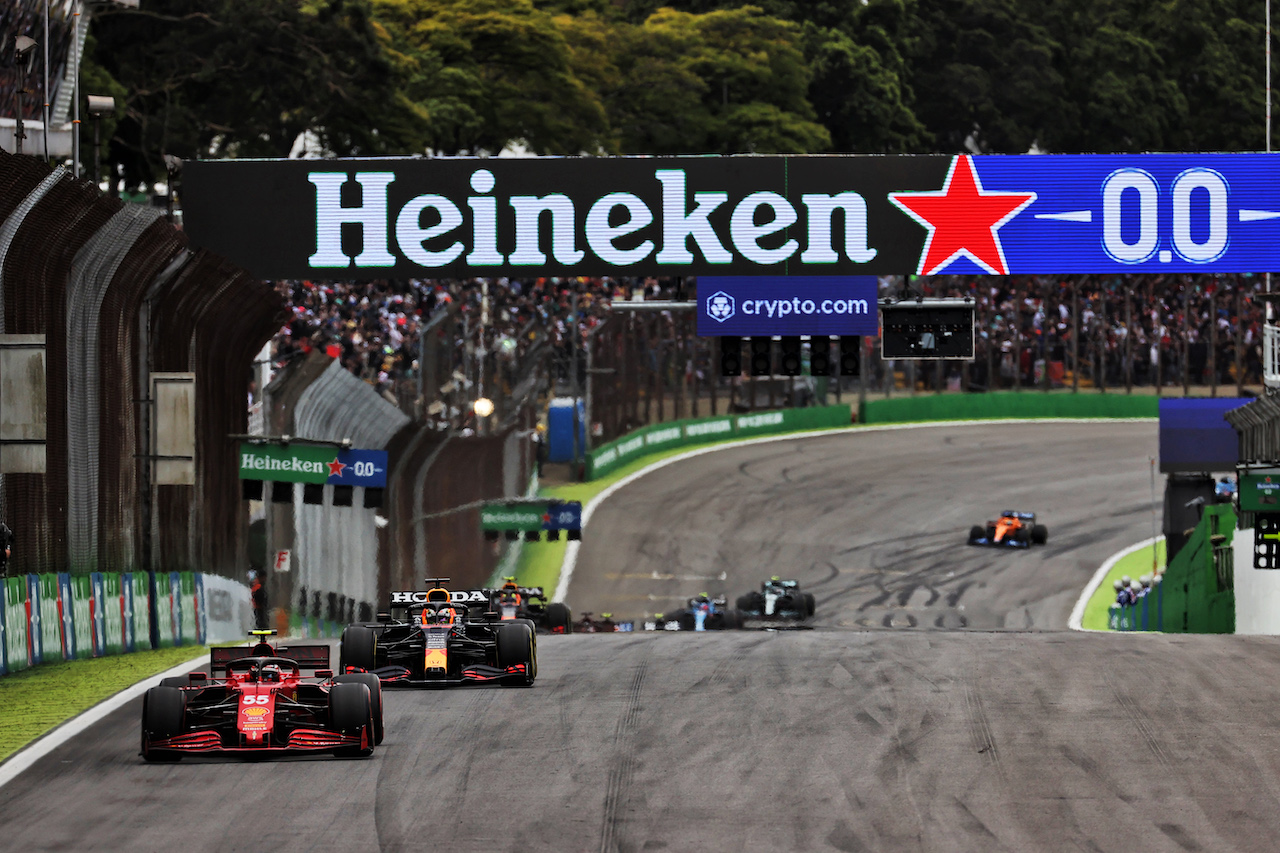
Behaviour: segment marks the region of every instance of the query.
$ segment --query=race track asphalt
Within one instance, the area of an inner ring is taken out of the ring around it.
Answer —
[[[1150,455],[1156,450],[1154,424],[944,427],[808,439],[704,455],[640,479],[605,502],[590,522],[569,597],[619,614],[643,597],[698,592],[723,570],[730,593],[783,565],[819,594],[819,626],[810,631],[546,636],[539,642],[540,674],[534,688],[386,693],[387,740],[371,760],[188,761],[148,766],[137,757],[137,703],[74,738],[0,790],[0,850],[408,850],[1117,851],[1274,850],[1280,837],[1280,640],[1258,637],[1088,634],[1063,630],[1071,602],[1105,556],[1150,534]],[[1005,506],[1037,510],[1051,529],[1047,548],[1014,554],[964,547],[968,525]]]

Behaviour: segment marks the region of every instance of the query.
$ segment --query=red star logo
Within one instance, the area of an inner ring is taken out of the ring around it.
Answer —
[[[334,461],[327,463],[330,477],[336,476],[341,477],[344,468],[348,467],[347,464],[339,462],[336,457]]]
[[[967,257],[991,274],[1008,274],[1004,253],[997,234],[998,229],[1037,198],[1037,194],[983,190],[971,157],[961,154],[953,159],[942,190],[889,193],[889,200],[929,230],[916,274],[933,275],[961,256]]]

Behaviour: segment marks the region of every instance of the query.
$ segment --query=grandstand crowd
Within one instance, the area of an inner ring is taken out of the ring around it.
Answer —
[[[946,276],[881,279],[881,294],[973,298],[976,306],[976,350],[963,386],[975,390],[1035,385],[1045,380],[1062,385],[1068,369],[1092,385],[1260,384],[1262,367],[1261,340],[1265,314],[1262,275],[1202,276]],[[560,359],[568,356],[575,327],[583,342],[617,299],[669,299],[676,295],[679,279],[569,277],[520,279],[333,281],[291,280],[277,283],[294,316],[272,341],[272,361],[279,367],[296,354],[318,349],[333,357],[391,401],[403,404],[414,382],[424,344],[440,347],[461,367],[465,355],[479,350],[517,364],[534,340],[545,338]],[[897,377],[892,365],[881,364],[874,356],[870,369],[873,387],[883,389]],[[668,382],[691,381],[715,370],[670,371]],[[932,370],[921,369],[918,378],[924,387],[937,380]],[[696,280],[690,280],[687,298],[696,298]],[[954,385],[960,369],[953,365],[948,377]],[[709,357],[698,359],[701,367],[710,367]]]

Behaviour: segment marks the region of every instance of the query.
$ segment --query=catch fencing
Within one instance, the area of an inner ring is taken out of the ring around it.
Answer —
[[[4,598],[0,604],[0,676],[45,663],[100,657],[151,649],[231,641],[244,637],[251,623],[248,588],[222,577],[195,572],[139,572],[115,574],[95,572],[90,574],[46,573],[4,578],[0,583]]]

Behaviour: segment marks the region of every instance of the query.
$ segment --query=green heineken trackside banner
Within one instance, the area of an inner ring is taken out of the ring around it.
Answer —
[[[240,447],[239,478],[244,479],[255,479],[307,483],[325,483],[329,477],[329,465],[336,457],[335,449],[327,446],[303,445],[278,446],[272,445],[254,445],[242,443]]]
[[[0,583],[3,594],[3,606],[5,614],[4,653],[7,671],[12,672],[30,667],[31,662],[28,632],[29,626],[27,608],[27,581],[25,576],[4,578]]]
[[[536,531],[543,529],[543,516],[546,511],[546,506],[517,506],[487,505],[481,509],[481,530],[503,530]]]
[[[1240,510],[1250,512],[1280,512],[1280,468],[1256,468],[1240,470],[1238,491]]]
[[[671,422],[640,429],[591,451],[588,455],[587,479],[595,479],[647,454],[679,447],[690,447],[726,439],[747,438],[807,429],[848,426],[851,422],[850,405],[831,406],[794,409]]]

